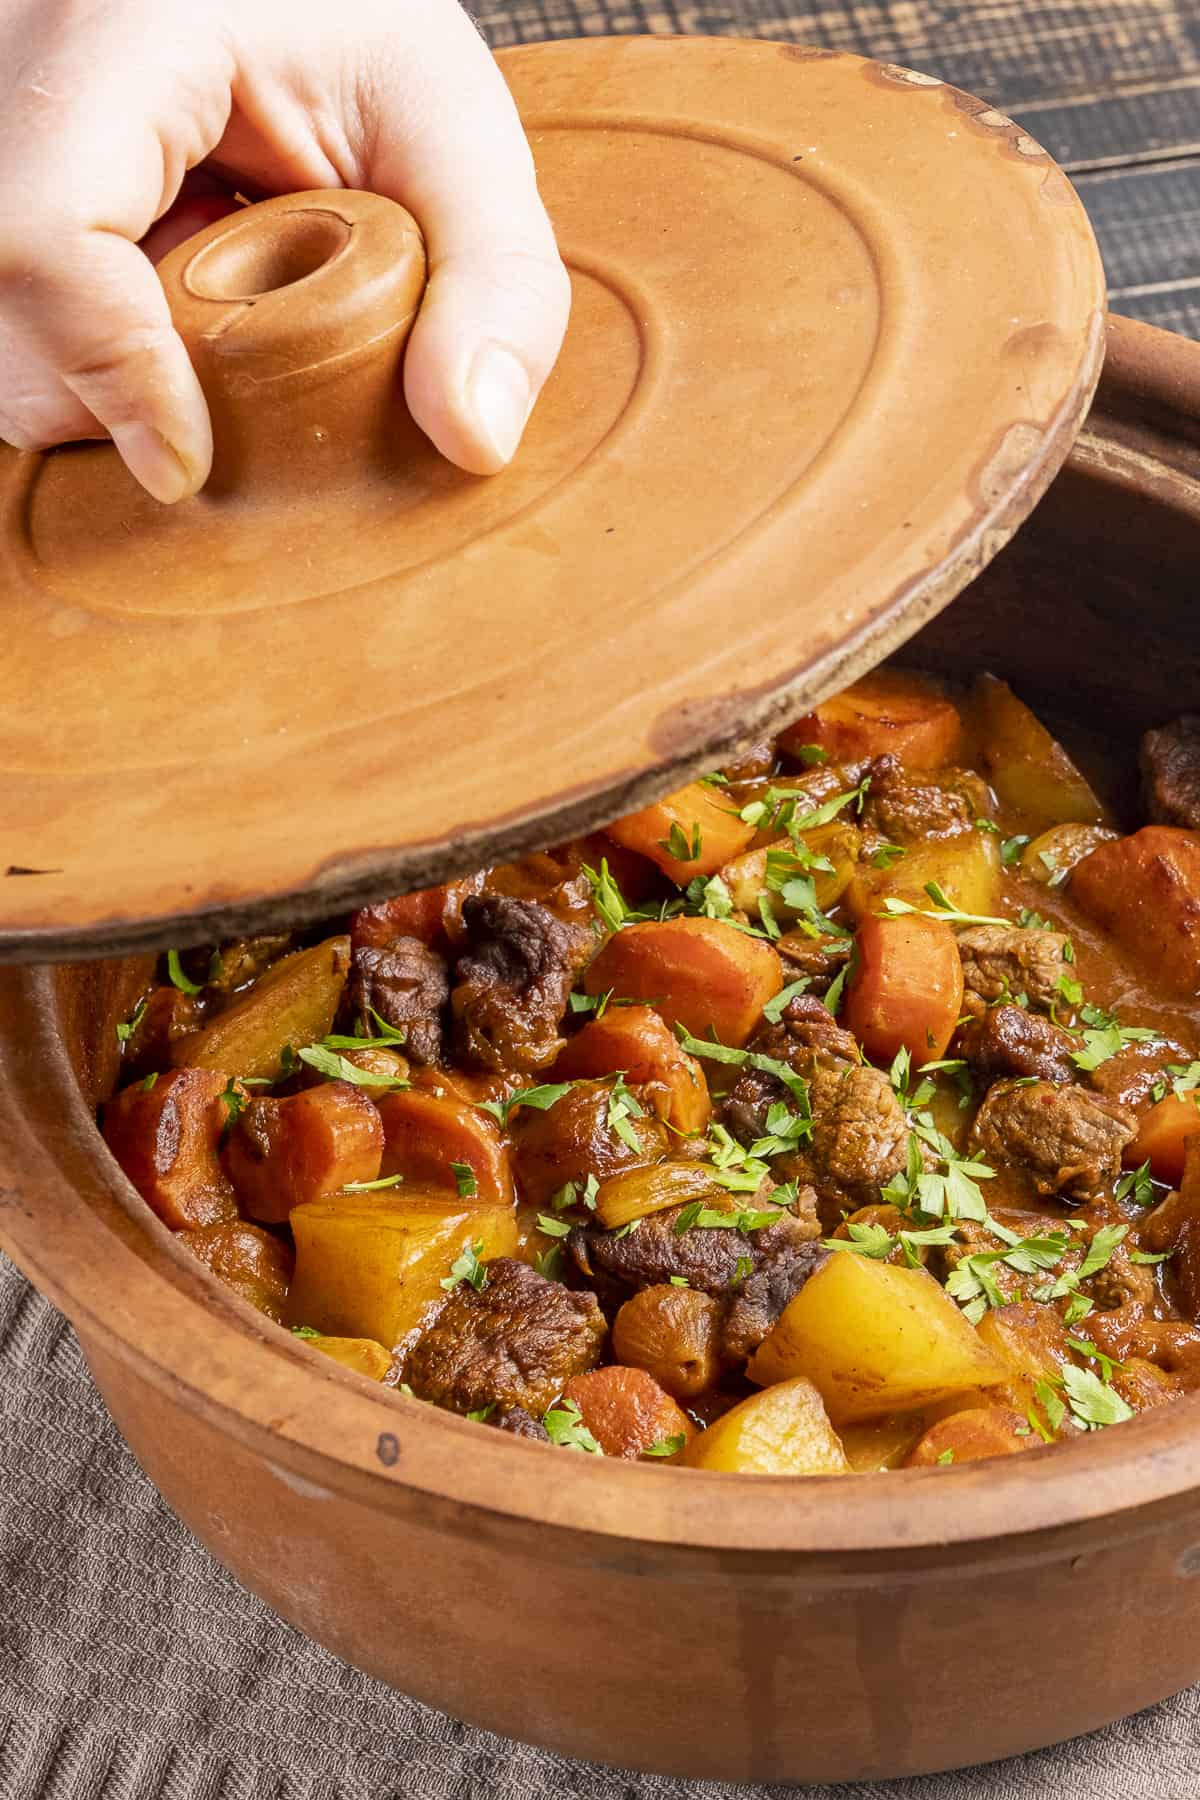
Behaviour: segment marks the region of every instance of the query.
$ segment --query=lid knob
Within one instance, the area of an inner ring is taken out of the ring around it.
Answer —
[[[288,195],[257,204],[217,221],[168,255],[158,269],[172,312],[208,400],[214,436],[213,468],[205,493],[259,504],[320,488],[327,492],[393,471],[403,455],[401,368],[404,348],[425,289],[426,259],[421,233],[413,217],[391,200],[361,191],[333,190]]]

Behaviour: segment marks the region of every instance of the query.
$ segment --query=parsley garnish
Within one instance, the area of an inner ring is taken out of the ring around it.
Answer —
[[[1051,1432],[1057,1434],[1066,1418],[1066,1405],[1055,1390],[1057,1385],[1062,1384],[1043,1378],[1035,1387],[1035,1398],[1044,1410]],[[1035,1415],[1030,1412],[1029,1417],[1045,1438],[1045,1431],[1037,1423]]]
[[[1105,1385],[1110,1385],[1113,1370],[1123,1371],[1125,1364],[1104,1354],[1092,1340],[1082,1338],[1067,1337],[1065,1341],[1072,1348],[1084,1355],[1095,1360],[1099,1364],[1101,1376]]]
[[[194,996],[202,992],[202,984],[191,981],[183,971],[178,950],[170,949],[167,953],[167,970],[170,981],[176,988],[188,995]]]
[[[828,751],[816,744],[804,744],[791,753],[794,757],[807,766],[811,766],[828,763],[830,759]]]
[[[1173,1249],[1160,1253],[1152,1253],[1140,1250],[1134,1250],[1129,1253],[1129,1262],[1140,1265],[1151,1265],[1160,1264],[1171,1258],[1175,1253]]]
[[[475,1422],[486,1422],[495,1411],[497,1403],[493,1400],[482,1407],[469,1412],[465,1415],[468,1420]]]
[[[474,1197],[478,1192],[475,1172],[470,1164],[451,1161],[450,1168],[454,1175],[458,1195],[463,1198]]]
[[[298,1059],[328,1079],[345,1081],[357,1086],[387,1091],[397,1091],[407,1089],[412,1085],[406,1080],[361,1069],[344,1056],[321,1045],[313,1045],[300,1049]]]
[[[559,1280],[563,1258],[563,1246],[556,1242],[551,1245],[542,1253],[537,1256],[534,1264],[536,1271],[548,1280]]]
[[[1061,1380],[1074,1420],[1083,1428],[1093,1430],[1128,1420],[1134,1416],[1134,1409],[1112,1388],[1106,1385],[1093,1371],[1066,1365],[1062,1372]]]
[[[667,852],[670,857],[679,862],[697,861],[701,855],[702,845],[701,829],[698,822],[693,822],[692,833],[690,841],[680,825],[673,821],[670,826],[667,840],[658,840],[658,847]]]
[[[610,932],[616,932],[634,916],[610,872],[607,860],[602,858],[598,872],[586,864],[582,864],[582,872],[591,886],[593,905],[602,922]]]
[[[132,1016],[128,1021],[117,1024],[116,1029],[117,1040],[121,1044],[126,1044],[139,1027],[147,1010],[148,1000],[143,999]]]
[[[1020,929],[1055,930],[1054,924],[1036,912],[1029,909],[1022,909],[1018,916],[1017,924]],[[1007,925],[1009,921],[998,921]]]
[[[831,1016],[836,1017],[839,1013],[845,987],[852,963],[848,961],[841,969],[830,984],[824,997],[824,1004]]]
[[[464,1280],[477,1291],[483,1290],[487,1277],[487,1268],[479,1259],[484,1247],[482,1239],[471,1245],[467,1245],[451,1265],[450,1274],[439,1283],[444,1290],[451,1291]]]
[[[707,1207],[700,1200],[682,1208],[673,1228],[675,1234],[681,1236],[691,1229],[730,1229],[748,1233],[762,1229],[776,1222],[780,1216],[780,1210],[776,1208],[766,1211],[716,1209]]]
[[[1162,1035],[1152,1029],[1120,1026],[1114,1016],[1092,1006],[1084,1005],[1080,1010],[1081,1016],[1091,1028],[1082,1031],[1083,1049],[1071,1053],[1071,1059],[1081,1071],[1091,1072],[1116,1055],[1127,1043],[1153,1041]]]
[[[992,916],[971,914],[963,911],[955,905],[938,882],[930,881],[924,885],[924,890],[933,903],[933,909],[922,909],[912,903],[894,896],[887,897],[883,904],[884,913],[889,916],[909,914],[938,918],[950,924],[965,926],[992,926],[1009,927],[1012,921]]]
[[[537,1228],[544,1234],[556,1238],[565,1238],[573,1228],[570,1222],[541,1213],[537,1215]]]
[[[644,1116],[644,1109],[628,1088],[623,1075],[618,1075],[610,1094],[607,1118],[608,1127],[633,1153],[641,1153],[643,1148],[642,1142],[630,1121]]]
[[[507,1126],[510,1115],[520,1106],[530,1106],[538,1110],[549,1110],[567,1093],[574,1084],[570,1082],[555,1084],[544,1084],[520,1090],[506,1100],[476,1102],[478,1108],[494,1118],[502,1127]]]
[[[573,1400],[565,1399],[545,1413],[542,1423],[548,1434],[552,1443],[558,1446],[597,1455],[604,1454],[595,1438],[583,1423],[579,1407]]]
[[[319,1337],[323,1334],[310,1327],[304,1325],[290,1327],[291,1334],[303,1339],[314,1339]]]
[[[608,989],[603,994],[594,996],[572,991],[568,999],[571,1011],[577,1014],[591,1012],[598,1019],[602,1017],[613,997],[613,989]]]
[[[811,977],[803,976],[783,987],[779,993],[765,1003],[763,1009],[763,1016],[772,1023],[779,1023],[783,1012],[791,999],[805,992],[811,984]]]
[[[1006,867],[1011,867],[1018,863],[1025,848],[1031,840],[1028,834],[1019,834],[1004,840],[1000,848],[1000,857],[1002,865]]]
[[[875,868],[881,870],[886,870],[892,867],[895,863],[904,858],[908,851],[902,846],[884,842],[878,845],[872,856],[872,863]]]
[[[142,1091],[147,1092],[151,1091],[159,1079],[158,1072],[152,1072],[144,1078],[140,1084]]]
[[[1060,1261],[1070,1242],[1066,1231],[1018,1240],[1001,1251],[976,1252],[963,1258],[946,1281],[947,1292],[961,1304],[965,1317],[977,1325],[989,1308],[1000,1308],[1011,1301],[998,1286],[991,1271],[994,1264],[1001,1264],[1020,1273],[1033,1273],[1054,1268]],[[995,1221],[989,1221],[989,1229],[1003,1236],[1003,1228],[997,1232]]]
[[[1101,1227],[1095,1234],[1079,1267],[1060,1276],[1052,1283],[1042,1285],[1033,1291],[1033,1299],[1040,1301],[1050,1301],[1075,1292],[1083,1281],[1098,1273],[1107,1266],[1117,1248],[1130,1231],[1128,1223]]]
[[[400,1185],[405,1177],[400,1173],[394,1173],[386,1176],[382,1176],[374,1180],[346,1183],[339,1191],[343,1193],[370,1192],[389,1189]]]
[[[338,1051],[368,1048],[381,1048],[404,1045],[407,1040],[407,1030],[391,1026],[372,1008],[368,1008],[368,1014],[376,1029],[377,1035],[369,1035],[363,1031],[354,1035],[330,1034],[320,1040],[320,1046],[326,1049]]]
[[[1140,1207],[1145,1208],[1152,1205],[1155,1198],[1149,1158],[1134,1171],[1130,1171],[1121,1177],[1115,1190],[1115,1198],[1119,1201],[1128,1199]]]
[[[225,1118],[221,1134],[220,1141],[222,1148],[249,1103],[249,1096],[240,1088],[237,1077],[231,1077],[226,1086],[218,1097],[225,1109]]]
[[[823,1247],[832,1251],[853,1252],[872,1259],[885,1260],[898,1245],[909,1267],[917,1267],[921,1263],[916,1251],[919,1246],[949,1244],[957,1235],[957,1227],[952,1224],[918,1230],[902,1230],[895,1236],[890,1235],[881,1223],[846,1220],[847,1239],[831,1238],[823,1240]]]
[[[685,1432],[680,1432],[657,1442],[646,1449],[644,1455],[648,1457],[670,1457],[682,1450],[687,1440]]]
[[[955,1450],[951,1447],[941,1452],[936,1459],[938,1465],[952,1465],[955,1460]]]

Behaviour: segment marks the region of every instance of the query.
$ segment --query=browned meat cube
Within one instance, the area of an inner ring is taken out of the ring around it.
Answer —
[[[203,1068],[184,1068],[154,1077],[149,1088],[141,1081],[121,1091],[104,1106],[102,1131],[111,1152],[143,1199],[172,1230],[183,1231],[236,1216],[234,1190],[220,1163],[217,1150],[229,1114],[220,1097],[228,1084],[225,1074]]]
[[[777,1024],[764,1026],[750,1039],[747,1050],[782,1062],[811,1083],[818,1067],[841,1074],[861,1061],[854,1037],[837,1023],[821,1000],[807,993],[790,999]],[[766,1132],[767,1115],[772,1104],[790,1101],[786,1087],[774,1076],[764,1071],[746,1068],[738,1077],[725,1102],[724,1123],[741,1141],[748,1144]]]
[[[1048,1007],[1059,998],[1059,979],[1070,970],[1062,958],[1067,939],[1063,933],[1037,928],[975,926],[958,933],[958,944],[963,965],[964,989],[987,1003],[1025,994],[1031,1003]]]
[[[224,1153],[225,1166],[244,1211],[264,1223],[285,1223],[295,1205],[340,1192],[349,1182],[370,1182],[379,1176],[385,1135],[380,1115],[368,1095],[349,1083],[336,1080],[280,1100],[265,1097],[251,1100],[234,1126]]]
[[[958,836],[974,829],[975,817],[988,815],[991,803],[986,784],[970,771],[947,769],[935,781],[906,773],[895,755],[877,758],[871,766],[871,783],[863,815],[864,828],[877,834],[886,841],[906,845]]]
[[[371,1009],[391,1027],[405,1031],[405,1051],[413,1062],[429,1065],[440,1061],[442,1042],[442,1010],[451,992],[444,960],[415,936],[397,938],[383,948],[365,943],[353,949],[348,994],[350,1004],[365,1022]]]
[[[540,1418],[572,1376],[596,1365],[606,1333],[605,1319],[593,1293],[573,1291],[540,1275],[528,1264],[504,1257],[487,1265],[487,1277],[482,1289],[464,1281],[454,1288],[432,1325],[425,1330],[405,1360],[404,1379],[419,1397],[463,1414],[494,1404],[502,1408],[519,1407]]]
[[[1163,1039],[1129,1042],[1090,1073],[1088,1078],[1092,1087],[1121,1105],[1139,1112],[1153,1104],[1153,1091],[1161,1082],[1169,1092],[1172,1079],[1166,1072],[1170,1065],[1185,1066],[1192,1060],[1190,1053],[1177,1043]]]
[[[1134,1116],[1121,1106],[1084,1088],[1038,1081],[1030,1085],[997,1084],[990,1090],[973,1125],[970,1140],[971,1154],[992,1167],[1011,1166],[1025,1172],[1035,1192],[1042,1195],[1060,1195],[1072,1201],[1094,1201],[1120,1175],[1122,1150],[1136,1132]]]
[[[810,1076],[809,1099],[812,1116],[812,1136],[793,1156],[781,1157],[773,1166],[780,1178],[797,1180],[814,1188],[823,1225],[832,1230],[843,1214],[879,1202],[881,1188],[906,1168],[910,1132],[907,1119],[886,1073],[871,1066],[818,1063]],[[932,1168],[933,1154],[921,1143],[922,1161]]]
[[[747,1360],[767,1336],[790,1301],[830,1254],[817,1239],[781,1244],[776,1253],[764,1256],[757,1267],[733,1290],[722,1326],[721,1342],[723,1354],[728,1361],[739,1364]]]
[[[514,1114],[514,1167],[521,1197],[541,1207],[567,1182],[584,1183],[591,1174],[600,1181],[619,1172],[656,1162],[667,1153],[672,1140],[666,1126],[649,1113],[623,1121],[641,1146],[637,1150],[612,1126],[613,1088],[608,1082],[576,1082],[553,1106],[543,1111],[524,1106]]]
[[[681,1233],[675,1228],[684,1209],[676,1208],[642,1218],[634,1231],[624,1237],[592,1226],[576,1228],[568,1241],[568,1250],[584,1277],[616,1291],[639,1289],[685,1279],[692,1289],[718,1296],[733,1292],[769,1262],[807,1256],[819,1230],[815,1218],[780,1210],[778,1219],[762,1229],[744,1233],[730,1227],[693,1226]]]
[[[1071,1054],[1079,1048],[1080,1040],[1046,1018],[1014,1005],[1001,1005],[988,1009],[982,1017],[961,1027],[952,1053],[965,1059],[984,1086],[1003,1078],[1035,1078],[1058,1083],[1074,1081],[1078,1073]]]
[[[255,1226],[235,1219],[179,1233],[179,1240],[227,1286],[272,1319],[280,1320],[292,1273],[293,1260],[290,1248],[279,1239]]]
[[[1157,823],[1200,831],[1200,716],[1185,715],[1157,730],[1148,731],[1143,737],[1140,754],[1144,799],[1150,818]]]
[[[564,1046],[560,1029],[574,982],[595,948],[595,937],[585,926],[564,922],[539,901],[489,894],[466,900],[462,912],[470,946],[458,963],[451,1001],[457,1047],[468,1062],[486,1069],[532,1073],[549,1067]]]

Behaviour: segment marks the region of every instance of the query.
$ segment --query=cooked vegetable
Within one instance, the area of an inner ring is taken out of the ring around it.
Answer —
[[[265,1223],[284,1223],[295,1205],[336,1193],[352,1183],[371,1183],[379,1176],[384,1134],[378,1110],[364,1091],[346,1082],[330,1082],[281,1100],[259,1097],[246,1101],[230,1133],[224,1154],[224,1164],[241,1206],[253,1218]]]
[[[848,1464],[854,1473],[874,1473],[901,1467],[915,1444],[925,1431],[925,1415],[921,1412],[886,1415],[881,1418],[843,1425],[839,1432]]]
[[[889,1064],[901,1049],[907,1049],[914,1067],[943,1058],[955,1030],[963,1005],[963,967],[954,933],[940,920],[914,914],[891,917],[866,916],[856,931],[856,955],[843,1000],[842,1021],[872,1060]]]
[[[838,902],[853,877],[863,835],[853,823],[839,819],[792,837],[782,837],[736,857],[720,871],[734,906],[758,920],[764,893],[773,915],[784,928],[816,909],[825,913]]]
[[[924,677],[900,671],[881,669],[868,674],[791,725],[780,736],[780,747],[786,754],[798,756],[811,744],[822,748],[834,762],[850,763],[892,753],[910,769],[935,769],[954,760],[961,734],[961,722],[957,706]]]
[[[612,1341],[614,1354],[620,1363],[647,1370],[667,1393],[680,1400],[692,1399],[710,1389],[720,1372],[721,1306],[712,1296],[690,1287],[662,1284],[644,1288],[620,1307],[613,1324]]]
[[[739,1403],[691,1441],[679,1460],[690,1468],[738,1474],[838,1475],[850,1472],[842,1446],[831,1424],[818,1390],[803,1377],[782,1382]]]
[[[696,876],[709,876],[748,845],[754,834],[754,827],[741,821],[737,810],[726,797],[697,781],[676,793],[608,826],[608,834],[620,845],[649,859],[668,877],[684,887]]]
[[[1038,1446],[1043,1441],[1023,1414],[1003,1405],[967,1409],[953,1414],[935,1424],[924,1434],[908,1456],[903,1466],[914,1468],[953,1464],[1018,1453]]]
[[[554,1067],[555,1080],[570,1080],[621,1073],[631,1083],[662,1088],[661,1115],[676,1132],[688,1135],[704,1132],[712,1110],[703,1066],[683,1049],[658,1012],[647,1006],[612,1006],[600,1017],[591,1020],[569,1041]],[[652,1094],[648,1096],[652,1104],[659,1098]]]
[[[336,1198],[309,1202],[293,1211],[290,1221],[296,1247],[296,1270],[287,1308],[288,1323],[310,1326],[325,1335],[368,1337],[391,1349],[399,1345],[441,1302],[454,1264],[468,1252],[474,1267],[484,1268],[489,1259],[510,1255],[516,1246],[516,1225],[510,1208],[449,1203],[442,1193],[415,1191],[394,1199],[389,1195]]]
[[[1002,1380],[1002,1368],[943,1288],[923,1270],[896,1266],[850,1253],[833,1256],[804,1283],[748,1365],[750,1379],[765,1385],[803,1374],[817,1387],[835,1424],[918,1407]]]
[[[676,1403],[644,1369],[611,1365],[570,1378],[564,1390],[564,1400],[577,1406],[583,1425],[592,1435],[604,1455],[634,1460],[645,1456],[659,1458],[676,1456],[694,1436],[694,1425]]]
[[[946,913],[929,891],[932,884],[958,912],[976,917],[994,917],[999,900],[1000,874],[999,840],[991,834],[975,832],[909,847],[902,859],[879,866],[875,862],[861,863],[845,894],[846,907],[855,919],[886,911],[893,901],[933,914]]]
[[[382,1345],[369,1338],[333,1336],[304,1332],[304,1336],[310,1347],[345,1367],[373,1381],[383,1381],[392,1367],[392,1358]]]
[[[679,1024],[697,1038],[714,1034],[723,1044],[742,1045],[757,1024],[765,1004],[784,986],[780,959],[769,944],[712,919],[689,917],[631,925],[612,936],[588,968],[584,983],[587,994],[613,994],[654,1004],[670,1027]]]
[[[221,1097],[230,1085],[225,1075],[205,1069],[188,1069],[160,1075],[149,1089],[139,1082],[123,1090],[105,1105],[102,1130],[108,1147],[144,1200],[171,1229],[183,1231],[237,1216],[234,1190],[219,1160],[218,1149],[229,1115]]]
[[[1140,1119],[1135,1138],[1125,1147],[1124,1160],[1128,1167],[1136,1169],[1148,1161],[1153,1179],[1175,1187],[1183,1180],[1189,1139],[1200,1141],[1200,1087],[1179,1095],[1169,1093],[1151,1107]]]
[[[249,989],[196,1033],[176,1041],[173,1052],[175,1064],[234,1072],[242,1079],[277,1079],[284,1070],[285,1053],[314,1043],[330,1032],[348,974],[350,946],[347,937],[334,937],[275,962]]]
[[[662,1158],[672,1140],[666,1127],[645,1109],[632,1091],[615,1083],[578,1082],[548,1085],[544,1090],[551,1103],[538,1106],[524,1105],[513,1115],[514,1165],[522,1197],[544,1208],[569,1185],[582,1190],[620,1171],[643,1167]]]
[[[1042,886],[1060,886],[1078,863],[1101,845],[1114,840],[1119,834],[1105,826],[1073,823],[1052,826],[1032,839],[1022,848],[1018,845],[1020,866],[1023,872]]]
[[[696,1203],[712,1207],[728,1206],[729,1196],[715,1181],[712,1167],[680,1160],[670,1160],[653,1165],[628,1170],[609,1177],[600,1183],[593,1198],[597,1220],[608,1229],[618,1229],[646,1216],[678,1206]]]
[[[987,674],[980,677],[971,696],[970,722],[980,744],[980,761],[1002,803],[1020,814],[1028,831],[1035,835],[1054,825],[1070,822],[1094,825],[1107,823],[1107,810],[1066,752],[1007,684]]]
[[[1070,885],[1071,899],[1127,952],[1150,969],[1168,992],[1188,1000],[1200,996],[1200,834],[1174,827],[1148,826],[1132,835],[1100,846],[1075,866]]]
[[[178,1242],[204,1264],[233,1292],[273,1320],[281,1319],[293,1267],[291,1250],[277,1238],[257,1227],[232,1219],[178,1233]]]
[[[515,1196],[508,1151],[496,1122],[477,1107],[448,1094],[415,1088],[382,1095],[376,1103],[384,1140],[380,1172],[385,1175],[397,1174],[417,1188],[439,1189],[486,1204],[511,1204]]]

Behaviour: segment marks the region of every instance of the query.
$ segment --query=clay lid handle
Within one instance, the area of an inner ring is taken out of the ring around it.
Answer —
[[[207,396],[214,433],[214,461],[206,496],[230,496],[257,505],[319,490],[337,490],[392,471],[403,454],[402,354],[425,288],[426,261],[422,237],[414,219],[393,201],[361,191],[334,190],[295,194],[257,204],[216,222],[169,254],[158,268],[174,318]]]

